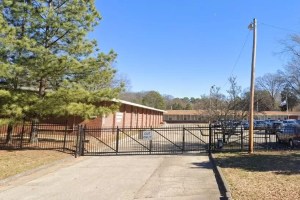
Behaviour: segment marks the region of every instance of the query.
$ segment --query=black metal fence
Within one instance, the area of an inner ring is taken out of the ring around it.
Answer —
[[[227,131],[221,130],[218,128],[212,128],[211,134],[213,139],[212,142],[212,151],[249,151],[249,130],[245,130],[241,127],[237,128],[238,129]],[[261,129],[259,130],[254,130],[253,135],[253,142],[254,150],[277,150],[275,149],[281,150],[290,148],[287,144],[283,143],[279,143],[277,135],[269,132],[265,129]]]
[[[206,152],[209,146],[209,126],[201,127],[197,126],[193,127],[170,127],[148,128],[117,128],[113,129],[109,128],[89,128],[81,126],[79,129],[78,150],[77,154],[82,155],[118,154],[176,154],[189,151]]]
[[[82,155],[107,155],[130,154],[176,154],[193,151],[198,152],[233,151],[248,151],[249,145],[249,132],[241,127],[229,130],[212,127],[208,125],[166,125],[162,127],[144,128],[101,128],[78,126],[71,127],[66,124],[45,124],[30,122],[24,122],[11,127],[7,125],[0,126],[0,149],[51,149],[72,152],[75,156]],[[254,130],[254,150],[275,150],[290,149],[289,144],[279,142],[276,134],[263,130]]]
[[[46,124],[31,122],[24,122],[22,123],[12,125],[14,126],[4,125],[0,126],[0,149],[33,149],[58,150],[75,152],[76,150],[77,127],[74,128],[70,127],[66,124]]]

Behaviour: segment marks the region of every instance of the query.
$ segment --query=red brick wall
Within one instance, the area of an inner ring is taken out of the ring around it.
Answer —
[[[143,109],[142,108],[138,108],[138,127],[142,127],[143,126],[142,122],[143,124]]]
[[[94,119],[84,120],[81,122],[79,123],[85,125],[88,127],[99,127],[99,129],[102,125],[102,121],[101,118],[98,117]]]
[[[114,127],[115,123],[114,125],[114,114],[110,114],[110,115],[103,117],[102,118],[102,127]]]
[[[138,109],[136,107],[132,106],[132,126],[130,127],[137,127],[138,119]]]
[[[129,105],[124,105],[124,110],[123,123],[123,127],[130,127],[131,113],[131,109]]]

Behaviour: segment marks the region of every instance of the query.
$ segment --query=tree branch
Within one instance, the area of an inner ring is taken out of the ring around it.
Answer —
[[[59,37],[48,45],[45,47],[47,48],[51,47],[53,45],[65,36],[71,31],[69,30],[67,30],[64,34]]]

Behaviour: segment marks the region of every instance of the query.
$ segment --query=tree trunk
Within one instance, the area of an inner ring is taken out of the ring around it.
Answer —
[[[40,80],[39,89],[39,96],[42,97],[45,95],[46,83],[46,82],[45,78],[41,78]]]
[[[33,120],[32,125],[30,136],[30,143],[37,142],[38,142],[38,134],[36,121],[34,121]]]
[[[13,125],[10,123],[9,122],[7,129],[6,144],[8,144],[12,143],[12,137],[13,129]]]

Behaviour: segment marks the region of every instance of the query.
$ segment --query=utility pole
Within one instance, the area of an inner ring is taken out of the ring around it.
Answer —
[[[253,45],[252,56],[251,75],[250,95],[250,99],[249,122],[249,153],[252,154],[253,152],[254,144],[253,146],[254,140],[253,126],[254,124],[253,116],[254,108],[254,87],[255,73],[256,55],[256,44],[257,22],[255,18],[254,17],[253,22],[247,27],[251,30],[253,30]]]
[[[286,109],[287,115],[287,119],[289,119],[288,108],[289,110],[288,105],[288,92],[290,91],[287,91],[286,96],[286,107],[287,111]]]
[[[209,109],[209,124],[211,124],[211,119],[212,105],[211,96],[212,98],[212,88],[213,90],[215,85],[213,85],[212,87],[211,85],[210,92],[210,98],[209,96],[210,101],[209,104],[210,102]]]

